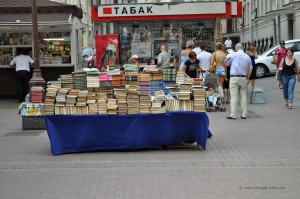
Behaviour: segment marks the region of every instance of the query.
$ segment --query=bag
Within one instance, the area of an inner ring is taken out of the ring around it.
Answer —
[[[214,62],[209,68],[209,72],[211,73],[215,73],[216,69],[216,61],[214,61]],[[216,60],[216,56],[214,52],[214,60]]]
[[[276,49],[274,56],[273,54],[273,58],[271,62],[273,64],[277,64],[278,62],[278,53]]]

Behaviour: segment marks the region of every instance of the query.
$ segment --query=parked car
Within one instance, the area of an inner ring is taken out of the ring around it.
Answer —
[[[255,59],[256,72],[256,76],[257,78],[261,78],[266,76],[268,75],[272,75],[276,74],[277,68],[277,66],[276,65],[271,63],[275,50],[280,46],[278,45],[272,48],[271,48],[265,52],[261,55],[260,54],[256,60]],[[296,39],[298,40],[291,40],[285,41],[285,47],[288,48],[292,47],[294,50],[294,56],[298,61],[299,64],[300,60],[300,39]]]

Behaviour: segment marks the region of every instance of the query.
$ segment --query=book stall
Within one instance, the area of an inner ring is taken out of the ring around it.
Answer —
[[[206,125],[194,124],[190,125],[190,121],[185,123],[185,128],[191,128],[193,125],[206,127],[201,139],[201,146],[205,149],[206,138],[209,133],[208,126],[208,119],[205,113],[205,106],[206,100],[205,93],[205,89],[201,84],[201,79],[195,79],[185,78],[183,72],[176,72],[173,68],[165,69],[161,71],[152,66],[140,73],[136,72],[133,67],[124,68],[124,72],[115,66],[109,66],[106,72],[99,72],[97,68],[89,69],[80,69],[76,70],[71,74],[63,75],[56,81],[48,81],[44,103],[40,103],[41,108],[39,115],[45,115],[47,128],[53,155],[70,152],[97,150],[106,150],[115,149],[112,144],[105,143],[96,147],[67,151],[55,151],[55,147],[62,147],[54,143],[53,136],[53,132],[55,132],[55,136],[70,132],[72,127],[80,128],[79,138],[83,132],[90,134],[94,131],[98,137],[100,132],[120,132],[117,136],[121,136],[122,133],[127,132],[126,139],[133,135],[127,135],[135,131],[139,134],[143,133],[149,129],[153,130],[157,124],[159,128],[155,130],[162,130],[162,125],[167,125],[166,129],[162,132],[169,131],[175,132],[181,129],[179,133],[188,135],[188,133],[182,133],[183,127],[173,128],[184,120],[190,120],[190,114],[196,118],[201,116]],[[123,147],[121,149],[130,149],[161,146],[167,144],[175,144],[171,140],[165,143],[161,141],[154,144],[137,145],[131,146],[130,144]],[[196,139],[199,133],[199,129],[192,129],[192,139]],[[172,121],[168,127],[167,123],[172,119],[177,117],[182,119]],[[68,142],[76,137],[69,138],[64,141]],[[141,123],[147,122],[148,120],[149,124],[141,125]],[[182,138],[181,142],[189,138]],[[147,139],[144,136],[143,143]],[[140,136],[133,136],[137,139]],[[72,126],[67,128],[68,124]],[[119,144],[117,149],[121,148]],[[202,114],[197,116],[197,113]],[[151,140],[155,139],[148,137]]]

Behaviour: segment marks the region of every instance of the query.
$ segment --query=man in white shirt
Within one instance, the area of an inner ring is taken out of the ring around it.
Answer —
[[[231,113],[229,117],[225,117],[228,119],[236,119],[237,111],[237,107],[239,96],[241,99],[241,104],[242,112],[241,119],[247,119],[247,80],[250,78],[253,66],[250,58],[243,50],[243,46],[241,43],[237,43],[235,47],[236,52],[232,53],[226,65],[229,66],[230,64],[230,82],[229,87],[230,89],[231,99],[230,103]]]
[[[202,43],[204,44],[201,44],[200,49],[201,47],[201,51],[197,57],[198,61],[199,59],[201,71],[200,74],[200,78],[202,78],[204,83],[205,79],[205,78],[208,72],[209,68],[211,64],[210,64],[211,62],[212,54],[206,51],[206,44]]]
[[[228,37],[224,44],[226,48],[226,50],[233,48],[232,47],[232,42],[230,38],[231,37]]]
[[[197,56],[201,53],[200,43],[197,39],[194,44],[194,48],[195,49],[191,50],[195,52]]]
[[[19,98],[20,102],[24,102],[25,100],[26,95],[29,93],[29,89],[30,71],[30,64],[32,64],[35,62],[27,55],[23,55],[27,53],[20,52],[20,55],[16,56],[10,63],[11,66],[16,65],[16,73],[17,85],[19,96]]]
[[[168,51],[167,53],[167,49],[166,45],[161,45],[160,48],[161,53],[158,56],[157,68],[160,69],[168,68],[170,65],[170,57]]]

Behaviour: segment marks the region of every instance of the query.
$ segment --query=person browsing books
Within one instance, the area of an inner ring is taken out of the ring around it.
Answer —
[[[30,71],[30,64],[32,64],[35,62],[26,54],[28,53],[23,50],[21,50],[20,52],[19,50],[19,55],[14,58],[10,63],[11,67],[12,66],[16,65],[16,76],[17,84],[19,99],[20,102],[24,102],[25,100],[26,95],[29,93],[29,89]]]
[[[135,65],[136,65],[136,71],[139,72],[140,72],[140,68],[139,64],[138,55],[132,55],[130,59],[131,63]]]
[[[185,73],[185,76],[191,78],[197,78],[199,77],[200,65],[199,60],[195,57],[197,56],[195,52],[193,51],[192,50],[189,54],[189,58],[184,64],[182,69]]]

